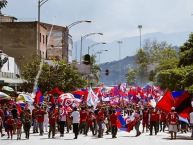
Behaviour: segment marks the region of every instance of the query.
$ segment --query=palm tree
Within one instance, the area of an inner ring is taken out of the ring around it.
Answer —
[[[1,13],[1,9],[5,7],[6,7],[7,3],[7,0],[1,0],[0,3],[0,15]]]

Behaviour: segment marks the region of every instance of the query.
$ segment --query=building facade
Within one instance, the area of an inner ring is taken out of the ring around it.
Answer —
[[[12,57],[14,57],[18,65],[21,67],[27,62],[33,59],[34,55],[39,54],[41,58],[46,59],[52,59],[53,57],[59,59],[65,59],[68,63],[71,58],[72,57],[68,54],[73,55],[67,51],[69,51],[69,35],[67,30],[66,32],[66,27],[59,26],[45,23],[41,23],[40,25],[40,29],[39,34],[38,33],[38,22],[34,21],[35,22],[0,22],[0,50]],[[38,35],[39,35],[39,40],[40,50],[38,50]],[[72,48],[71,49],[72,44],[70,44],[70,52]]]

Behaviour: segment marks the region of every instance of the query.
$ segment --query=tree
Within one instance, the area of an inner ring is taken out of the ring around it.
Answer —
[[[193,33],[191,33],[188,40],[187,39],[187,43],[186,41],[183,46],[180,47],[180,59],[179,66],[184,66],[193,65]]]
[[[147,67],[149,62],[148,55],[144,50],[145,49],[139,49],[139,51],[137,53],[136,58],[136,62],[138,66],[137,69],[137,75],[139,79],[141,84],[143,85],[147,79]]]
[[[126,75],[126,79],[128,84],[130,84],[135,83],[136,79],[136,77],[137,71],[134,69],[129,69],[127,74]]]
[[[56,87],[66,92],[72,91],[73,90],[77,88],[80,88],[85,87],[86,83],[86,80],[84,79],[83,78],[74,66],[74,64],[68,64],[64,61],[63,60],[59,61],[55,61],[53,65],[49,65],[48,63],[44,63],[43,66],[41,74],[38,80],[38,85],[41,89],[43,92],[48,91]],[[25,65],[22,75],[23,76],[26,81],[27,79],[28,84],[33,84],[35,80],[35,77],[37,73],[39,70],[40,59],[39,58],[35,58],[33,61]],[[28,86],[33,86],[31,85],[30,85]]]
[[[193,93],[193,84],[192,86],[193,78],[193,34],[190,34],[188,41],[184,43],[184,45],[180,47],[180,49],[179,56],[180,56],[179,60],[175,62],[176,61],[171,62],[173,63],[173,69],[170,61],[170,66],[165,64],[159,72],[157,76],[157,81],[163,89],[164,88],[168,88],[172,90],[183,90],[185,89],[192,93]]]
[[[4,0],[0,1],[0,15],[1,13],[1,9],[5,7],[6,7],[7,3],[8,3],[7,0]]]

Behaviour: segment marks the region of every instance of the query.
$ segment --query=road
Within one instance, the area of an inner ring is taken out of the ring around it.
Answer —
[[[113,139],[112,140],[111,135],[104,135],[104,137],[99,139],[100,138],[93,137],[90,132],[88,135],[89,136],[79,135],[77,140],[73,140],[74,136],[72,133],[66,134],[62,138],[58,136],[60,135],[56,133],[56,137],[53,139],[48,139],[47,133],[46,132],[44,136],[39,136],[39,134],[32,134],[31,133],[29,141],[24,138],[24,134],[22,134],[22,140],[16,140],[16,136],[14,136],[13,140],[8,140],[6,135],[0,139],[0,145],[120,145],[118,144],[125,145],[134,145],[132,144],[139,145],[152,145],[150,144],[159,145],[181,145],[185,143],[187,145],[192,145],[193,141],[190,137],[190,133],[184,134],[178,133],[177,138],[176,140],[170,140],[170,135],[166,132],[167,133],[159,132],[157,136],[153,135],[154,136],[149,136],[149,133],[144,133],[139,136],[140,137],[135,137],[135,131],[130,132],[130,133],[122,131],[118,131],[117,138]]]

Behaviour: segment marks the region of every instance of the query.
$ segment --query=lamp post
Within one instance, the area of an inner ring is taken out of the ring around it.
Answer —
[[[138,25],[138,27],[140,35],[140,50],[141,48],[141,33],[142,25]]]
[[[66,33],[65,38],[67,38],[67,42],[66,40],[68,46],[68,40],[69,36],[68,38],[69,30],[69,29],[76,25],[80,24],[81,23],[90,23],[93,21],[87,20],[79,20],[81,21],[76,21],[72,23],[66,27],[66,29],[65,33],[66,31],[65,35]],[[69,51],[69,46],[65,47],[67,48],[67,61],[69,61],[69,55],[68,57]],[[73,44],[73,41],[72,42]],[[76,49],[77,49],[77,48],[76,47]]]
[[[99,65],[100,63],[100,56],[102,53],[103,52],[107,52],[109,50],[102,50],[95,53],[98,54],[99,54]]]
[[[41,12],[41,6],[45,4],[48,0],[38,0],[38,28],[37,33],[38,47],[38,53],[40,56],[41,58],[40,47],[40,36],[41,38],[40,33],[40,22],[41,16],[40,18]]]
[[[88,55],[89,53],[91,48],[98,45],[102,44],[106,44],[106,42],[97,42],[99,43],[95,43],[89,46],[88,47]]]
[[[83,36],[81,36],[81,43],[80,56],[80,64],[82,64],[82,52],[83,44],[83,40],[88,37],[94,35],[103,35],[103,33],[90,33],[88,34],[87,34]]]

